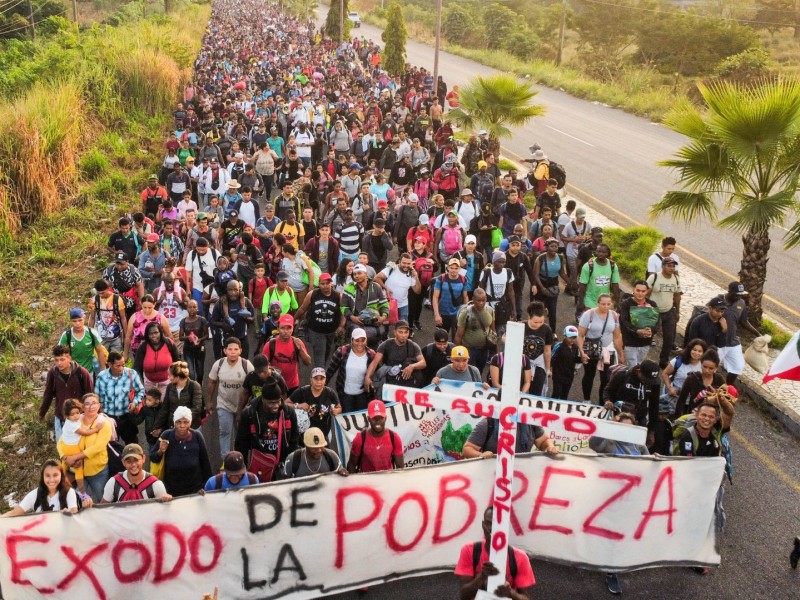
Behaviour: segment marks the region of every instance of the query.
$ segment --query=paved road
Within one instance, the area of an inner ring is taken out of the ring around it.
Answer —
[[[723,286],[737,277],[742,251],[741,236],[726,230],[714,229],[712,234],[708,225],[690,227],[665,216],[650,223],[648,209],[668,189],[674,189],[674,178],[669,171],[656,167],[657,161],[668,158],[682,145],[684,138],[662,126],[609,107],[573,97],[565,93],[542,86],[535,86],[539,93],[536,100],[548,108],[546,116],[515,130],[513,139],[503,141],[503,153],[516,161],[529,156],[528,148],[534,142],[539,143],[550,157],[566,166],[568,173],[568,191],[578,199],[607,214],[625,226],[641,223],[651,224],[663,232],[678,238],[680,256],[685,262]],[[764,308],[788,324],[800,327],[800,310],[796,300],[799,289],[795,275],[800,257],[800,249],[783,251],[780,241],[785,231],[775,227],[772,232],[773,241],[766,290],[773,301],[766,300]],[[476,76],[493,74],[499,71],[461,57],[441,52],[438,69],[450,87],[454,84],[463,85]],[[409,40],[407,44],[407,58],[410,63],[433,69],[432,47]],[[381,30],[364,23],[358,33],[379,41]],[[319,12],[323,18],[328,13],[325,5]]]

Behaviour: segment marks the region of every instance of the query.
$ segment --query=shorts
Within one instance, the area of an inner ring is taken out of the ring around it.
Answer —
[[[743,371],[745,363],[742,347],[740,344],[735,346],[725,347],[718,347],[718,353],[720,358],[721,364],[729,375],[740,375]]]

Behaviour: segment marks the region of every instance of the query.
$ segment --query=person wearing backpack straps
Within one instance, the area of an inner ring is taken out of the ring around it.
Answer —
[[[601,243],[596,248],[596,256],[588,260],[581,269],[576,306],[576,317],[578,318],[585,309],[596,307],[599,295],[610,294],[613,299],[615,306],[619,306],[620,296],[620,290],[619,286],[620,278],[619,270],[615,262],[610,258],[611,252],[607,244]]]
[[[102,339],[97,331],[85,325],[86,316],[83,309],[76,307],[69,310],[71,326],[64,331],[59,340],[58,344],[65,345],[70,348],[72,357],[77,363],[96,377],[106,366],[107,350],[102,344]]]
[[[327,447],[327,441],[324,433],[318,427],[311,427],[303,434],[304,448],[300,448],[291,453],[284,464],[283,479],[289,479],[333,472],[345,477],[350,474],[342,465],[339,456]]]
[[[127,329],[127,319],[124,302],[120,296],[113,291],[105,280],[101,279],[94,282],[94,287],[97,293],[89,302],[88,309],[88,327],[96,329],[101,336],[102,344],[108,351],[115,350],[122,351],[124,344],[124,335]]]
[[[648,298],[653,300],[656,304],[660,313],[662,334],[662,345],[660,353],[659,363],[662,368],[666,367],[671,354],[675,349],[677,326],[680,316],[680,308],[682,291],[679,277],[676,272],[677,262],[669,255],[662,260],[660,271],[649,275],[646,281],[649,287]]]
[[[462,547],[454,573],[459,580],[460,588],[460,599],[467,600],[474,598],[479,590],[486,590],[486,585],[489,577],[498,574],[498,570],[489,560],[489,550],[493,519],[493,507],[489,506],[484,512],[482,526],[484,537],[482,541],[465,543]],[[535,584],[535,577],[528,557],[523,551],[509,545],[506,569],[505,583],[493,590],[494,596],[523,600],[528,600]]]
[[[203,495],[207,492],[218,490],[239,489],[247,486],[256,485],[260,483],[259,479],[257,475],[247,470],[245,461],[242,453],[234,450],[229,452],[225,457],[223,463],[223,471],[209,478],[200,494]]]
[[[451,351],[451,364],[439,369],[432,381],[435,385],[439,385],[442,379],[458,381],[464,381],[482,384],[483,389],[489,389],[489,384],[482,380],[481,371],[476,367],[468,364],[470,356],[468,349],[463,346],[455,346]]]
[[[457,327],[454,339],[457,345],[466,347],[469,353],[469,364],[478,368],[481,372],[488,362],[490,351],[495,351],[497,335],[495,325],[494,309],[487,305],[487,293],[481,288],[477,288],[473,294],[472,302],[463,310],[459,312],[457,320]]]
[[[139,444],[132,443],[125,446],[122,453],[122,463],[126,470],[110,478],[104,488],[101,504],[122,502],[147,499],[157,499],[166,503],[172,499],[172,495],[168,493],[163,482],[153,475],[144,470],[145,452]]]
[[[577,343],[579,352],[584,368],[584,374],[582,380],[582,389],[585,402],[590,400],[594,381],[600,362],[605,366],[610,357],[604,353],[604,349],[613,344],[617,354],[617,362],[624,363],[624,350],[618,315],[611,308],[611,295],[603,294],[598,297],[597,307],[586,311],[581,315],[578,325],[578,338]],[[603,392],[608,382],[608,369],[603,367],[600,371],[600,380],[599,397],[603,398]]]
[[[435,325],[451,333],[455,328],[459,311],[468,301],[466,278],[458,273],[461,267],[459,258],[449,258],[445,273],[435,279],[432,300],[432,305]]]
[[[368,406],[368,427],[357,434],[352,444],[348,461],[347,469],[350,474],[383,471],[404,468],[403,442],[399,434],[386,427],[386,408],[382,400],[372,400]]]
[[[515,304],[514,275],[506,266],[506,257],[503,252],[495,251],[492,255],[492,265],[485,268],[481,275],[479,287],[485,290],[489,304],[495,311],[496,328],[498,332],[504,331],[506,323],[510,320],[515,321],[517,317]]]

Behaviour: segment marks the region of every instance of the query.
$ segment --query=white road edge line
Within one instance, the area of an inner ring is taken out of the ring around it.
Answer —
[[[552,130],[562,134],[568,137],[586,145],[592,147],[596,146],[586,141],[576,137],[561,130],[546,124],[542,124],[546,127]]]

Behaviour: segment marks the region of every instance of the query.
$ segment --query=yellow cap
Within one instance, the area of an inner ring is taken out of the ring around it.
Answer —
[[[467,348],[463,346],[455,346],[451,352],[451,358],[469,358],[469,353]]]

